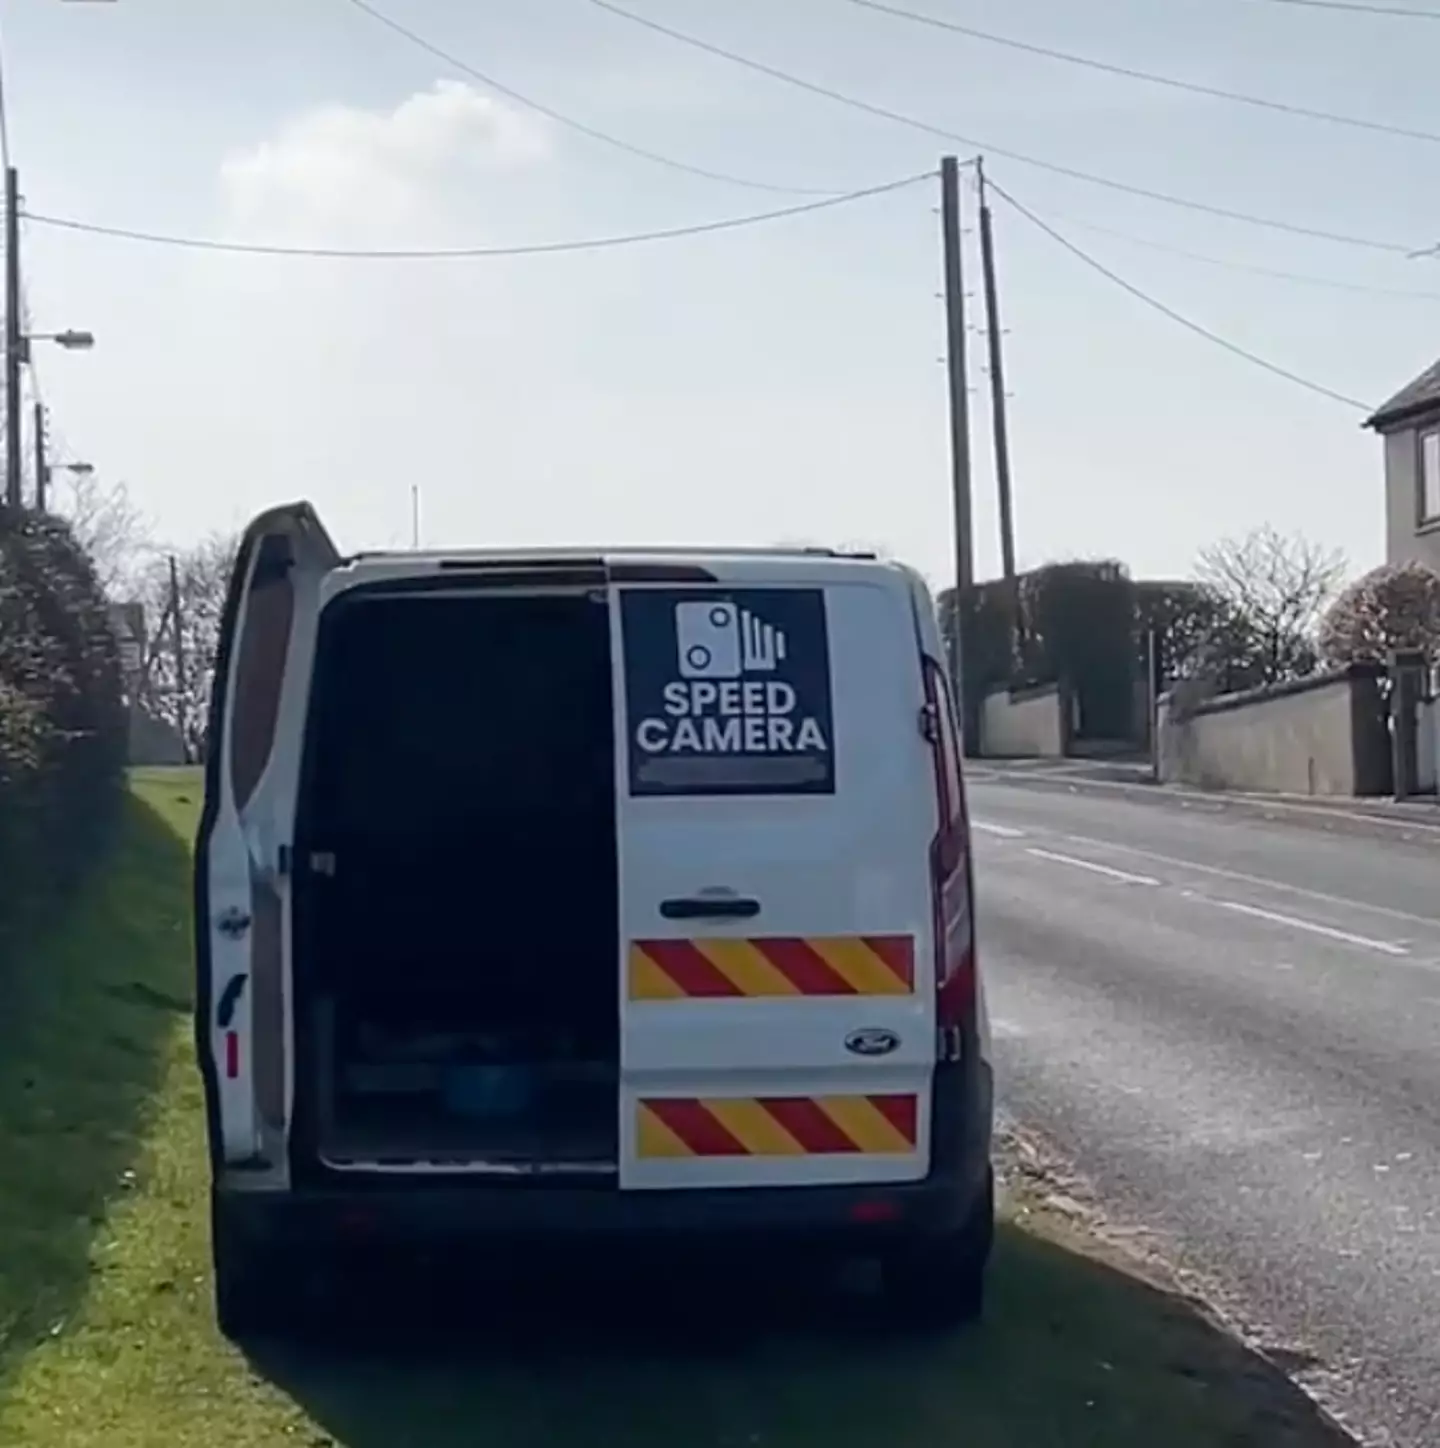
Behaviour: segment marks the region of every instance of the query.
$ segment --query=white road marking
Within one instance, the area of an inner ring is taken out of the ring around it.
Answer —
[[[1397,908],[1361,901],[1236,870],[1201,863],[1099,838],[1067,833],[1060,836],[1065,841],[1154,861],[1212,876],[1231,880],[1328,904],[1385,916],[1434,929],[1440,929],[1440,918],[1420,915]]]
[[[969,824],[974,829],[1004,838],[1023,838],[1026,832],[1020,829],[985,821],[972,819]]]
[[[1149,886],[1159,886],[1161,882],[1153,877],[1136,874],[1086,860],[1030,846],[1026,852],[1035,857],[1072,866],[1124,882]]]
[[[1222,909],[1323,936],[1338,941],[1392,956],[1403,957],[1409,953],[1404,945],[1358,935],[1316,922],[1242,903],[1197,895],[1198,900]]]

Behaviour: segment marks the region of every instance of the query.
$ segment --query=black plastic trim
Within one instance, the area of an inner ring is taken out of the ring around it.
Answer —
[[[719,582],[718,575],[698,564],[654,562],[629,562],[621,560],[610,563],[608,570],[611,581],[615,583],[696,584],[711,584]]]
[[[659,915],[668,920],[737,919],[749,919],[761,914],[761,901],[749,898],[718,898],[696,897],[663,900],[659,906]]]
[[[221,1030],[228,1029],[233,1020],[235,1011],[249,979],[248,973],[235,976],[229,981],[221,995],[216,1011],[216,1024]]]

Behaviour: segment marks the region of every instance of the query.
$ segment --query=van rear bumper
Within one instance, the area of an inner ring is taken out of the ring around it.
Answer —
[[[972,1181],[940,1180],[867,1186],[631,1191],[545,1187],[423,1186],[345,1191],[326,1188],[282,1193],[224,1193],[223,1210],[234,1231],[259,1246],[301,1248],[328,1245],[352,1248],[456,1245],[518,1247],[600,1237],[641,1246],[682,1245],[686,1239],[745,1238],[789,1239],[819,1246],[840,1247],[896,1237],[937,1236],[963,1227],[983,1193],[984,1173]]]
[[[899,1237],[941,1236],[964,1228],[985,1196],[990,1163],[992,1105],[989,1068],[958,1070],[950,1081],[938,1081],[931,1174],[921,1181],[856,1185],[621,1191],[614,1186],[570,1185],[535,1180],[498,1186],[478,1178],[440,1183],[433,1178],[334,1178],[278,1192],[217,1187],[217,1204],[231,1232],[262,1249],[469,1246],[517,1246],[604,1237],[620,1245],[679,1248],[689,1239],[774,1239],[826,1249],[856,1249]]]

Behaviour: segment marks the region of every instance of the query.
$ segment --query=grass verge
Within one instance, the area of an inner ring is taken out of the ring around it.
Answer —
[[[189,1041],[188,841],[198,806],[199,779],[178,771],[141,776],[119,856],[67,919],[8,969],[24,978],[0,1027],[0,1389],[0,1442],[8,1448],[140,1448],[198,1442],[241,1448],[292,1442],[308,1448],[580,1448],[726,1448],[759,1443],[768,1448],[1140,1448],[1307,1448],[1344,1443],[1299,1391],[1180,1294],[1021,1192],[1000,1231],[989,1320],[981,1331],[932,1342],[886,1335],[864,1308],[786,1288],[733,1298],[633,1285],[618,1267],[610,1292],[514,1302],[450,1303],[451,1326],[524,1310],[530,1329],[480,1334],[444,1330],[366,1351],[299,1351],[252,1363],[216,1335],[209,1299],[202,1104]],[[435,1323],[433,1304],[414,1302],[405,1311]]]

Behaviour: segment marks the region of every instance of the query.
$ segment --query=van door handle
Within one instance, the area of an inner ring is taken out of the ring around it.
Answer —
[[[760,913],[761,905],[757,899],[740,897],[711,897],[701,896],[668,899],[661,902],[659,908],[661,916],[669,920],[722,919],[746,919],[755,917]]]

